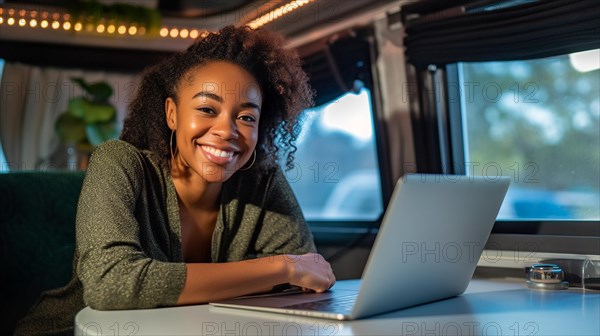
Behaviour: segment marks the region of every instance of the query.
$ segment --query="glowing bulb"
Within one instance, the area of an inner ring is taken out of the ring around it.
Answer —
[[[69,30],[71,27],[71,23],[67,21],[68,22],[64,22],[63,25],[63,29],[65,30]]]
[[[99,33],[103,33],[105,30],[105,26],[103,24],[99,24],[96,28],[96,31]]]
[[[189,35],[189,31],[186,29],[182,29],[180,32],[179,36],[182,38],[187,38]]]
[[[169,30],[167,28],[163,27],[160,31],[159,33],[161,37],[167,37],[169,33]]]
[[[117,32],[122,35],[126,33],[127,29],[124,25],[122,25],[118,27]]]
[[[172,28],[170,31],[170,36],[173,38],[177,37],[179,34],[179,32],[177,28]]]
[[[107,32],[110,34],[112,34],[116,31],[116,27],[115,26],[111,24],[111,26],[110,24],[107,28]]]
[[[199,34],[198,30],[195,29],[190,32],[190,36],[192,39],[196,39],[199,35]]]
[[[18,21],[19,26],[23,27],[24,26],[26,25],[26,20],[24,19],[19,19],[19,23]]]
[[[41,28],[45,28],[44,29],[48,27],[49,25],[48,21],[46,20],[42,20],[40,24]]]
[[[74,28],[74,30],[78,32],[82,30],[82,28],[83,28],[81,23],[80,22],[76,22],[78,23],[75,23]]]
[[[128,33],[131,35],[135,35],[137,32],[137,27],[135,26],[131,26],[130,28],[129,26]]]
[[[0,17],[0,24],[3,24],[4,22],[4,21],[3,17]]]
[[[33,19],[29,21],[29,23],[32,28],[35,28],[37,25],[37,20]]]
[[[10,17],[9,19],[8,17],[7,24],[12,26],[15,22],[14,18]]]
[[[54,29],[58,29],[60,27],[60,23],[57,21],[53,21],[52,24],[52,28]]]

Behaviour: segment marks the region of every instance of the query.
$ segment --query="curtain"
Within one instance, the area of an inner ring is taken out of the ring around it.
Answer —
[[[55,123],[59,115],[66,111],[70,99],[82,94],[82,90],[70,79],[74,77],[83,77],[87,82],[105,81],[112,85],[114,92],[110,100],[117,110],[119,124],[122,124],[128,104],[133,100],[139,79],[136,75],[53,68],[44,68],[17,63],[8,63],[4,65],[0,87],[0,139],[6,160],[3,164],[9,170],[28,170],[62,168],[66,167],[66,155],[60,155],[65,149],[61,145],[54,129]]]
[[[529,0],[497,1],[434,1],[428,0],[402,6],[402,16],[406,31],[405,44],[408,62],[422,69],[430,65],[442,65],[456,62],[517,60],[547,57],[600,48],[600,1],[590,0],[547,0],[533,1]]]

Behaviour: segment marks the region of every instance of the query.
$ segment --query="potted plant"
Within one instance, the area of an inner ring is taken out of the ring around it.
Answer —
[[[84,95],[70,99],[67,110],[59,116],[55,124],[55,129],[60,141],[68,147],[68,152],[70,156],[74,154],[75,150],[88,155],[94,147],[107,140],[117,138],[119,133],[116,110],[109,100],[113,93],[112,87],[107,83],[102,81],[90,84],[81,78],[71,78],[84,90]],[[85,168],[87,162],[78,162],[79,168]]]

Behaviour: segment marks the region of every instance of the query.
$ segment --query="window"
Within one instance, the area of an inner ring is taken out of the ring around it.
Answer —
[[[499,219],[512,220],[548,219],[553,220],[600,220],[600,104],[600,64],[600,49],[587,52],[523,61],[461,63],[458,67],[459,75],[458,87],[462,90],[461,98],[466,172],[477,175],[503,175],[512,177],[511,186],[499,214]],[[453,96],[452,83],[449,83],[449,100]]]
[[[486,1],[458,0],[454,1],[419,1],[402,6],[402,20],[404,25],[406,57],[411,66],[409,80],[417,89],[411,108],[415,138],[417,164],[421,172],[465,173],[492,176],[503,174],[512,177],[512,185],[486,247],[493,250],[499,250],[597,255],[600,234],[599,217],[599,106],[598,33],[597,16],[600,1]],[[581,59],[593,60],[594,66],[582,67]]]
[[[383,206],[381,184],[374,130],[370,91],[363,87],[359,93],[347,93],[328,103],[306,111],[300,135],[296,144],[298,149],[295,155],[295,168],[285,173],[308,221],[375,221],[383,214]]]

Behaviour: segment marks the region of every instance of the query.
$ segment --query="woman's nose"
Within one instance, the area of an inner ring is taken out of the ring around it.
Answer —
[[[238,139],[238,132],[237,127],[235,122],[229,115],[225,113],[221,113],[221,115],[216,119],[214,124],[211,128],[211,133],[225,140]]]

